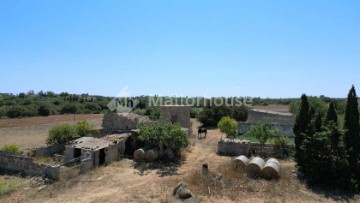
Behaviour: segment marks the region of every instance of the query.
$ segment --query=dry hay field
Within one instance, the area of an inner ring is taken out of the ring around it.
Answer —
[[[0,148],[4,145],[11,144],[15,144],[19,146],[21,150],[26,151],[32,148],[39,147],[46,145],[46,138],[48,134],[48,130],[52,127],[58,125],[66,123],[73,124],[80,120],[86,120],[96,129],[101,128],[101,124],[103,116],[102,114],[94,114],[84,115],[78,114],[76,115],[57,115],[45,117],[33,117],[29,118],[9,119],[0,119]]]
[[[7,194],[0,196],[0,202],[99,202],[181,202],[172,197],[172,191],[178,182],[183,181],[187,182],[195,197],[185,202],[284,202],[336,202],[341,201],[360,202],[360,197],[334,190],[325,190],[314,187],[309,187],[303,182],[298,180],[293,172],[295,163],[291,160],[281,160],[282,168],[281,179],[270,181],[261,179],[255,180],[243,176],[241,172],[232,170],[231,165],[232,158],[216,155],[217,142],[222,134],[217,130],[209,130],[207,138],[203,139],[190,138],[190,145],[182,151],[183,159],[179,164],[148,164],[142,163],[136,164],[131,160],[125,158],[108,166],[95,169],[83,175],[78,175],[70,170],[69,174],[57,182],[48,184],[46,188],[38,191],[38,187],[33,187],[26,184]],[[203,163],[209,164],[210,176],[202,176],[201,172]],[[194,131],[200,124],[193,120]],[[89,120],[100,122],[101,118],[93,118]],[[61,120],[61,122],[73,122],[70,120]],[[22,128],[29,130],[31,126]],[[53,124],[38,124],[41,125],[54,125]]]
[[[284,113],[289,113],[289,105],[276,105],[270,104],[272,105],[262,106],[253,106],[250,108],[255,109],[256,109],[268,111],[272,111]]]

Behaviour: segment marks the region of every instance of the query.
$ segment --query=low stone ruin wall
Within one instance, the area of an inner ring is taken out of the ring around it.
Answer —
[[[250,151],[252,155],[260,155],[260,152],[263,156],[272,157],[276,157],[281,158],[285,156],[287,155],[285,154],[283,149],[279,147],[275,147],[274,145],[270,144],[266,144],[263,146],[262,153],[261,152],[261,144],[252,142],[251,144]],[[288,154],[290,154],[295,151],[295,146],[291,145],[288,145],[286,149]]]
[[[220,140],[218,143],[218,154],[222,155],[237,156],[243,155],[247,156],[249,155],[250,147],[251,143],[248,141],[239,140],[235,139],[236,140],[230,140],[226,139],[224,140]]]
[[[59,165],[55,166],[44,164],[34,163],[33,158],[11,153],[6,151],[0,151],[0,170],[5,172],[16,173],[20,173],[33,176],[44,176],[51,179],[58,180],[60,176],[60,167]]]
[[[29,154],[31,156],[39,157],[40,156],[51,156],[55,154],[62,154],[65,150],[65,146],[63,145],[49,145],[49,146],[37,148],[33,149]]]

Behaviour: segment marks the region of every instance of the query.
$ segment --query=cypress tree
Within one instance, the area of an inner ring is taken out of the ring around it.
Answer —
[[[310,111],[310,106],[306,95],[304,93],[301,97],[301,102],[299,112],[296,118],[296,120],[294,126],[293,131],[296,136],[295,139],[295,158],[300,171],[301,171],[303,166],[304,166],[303,160],[304,156],[304,153],[301,146],[302,146],[308,129],[309,125],[311,119],[309,109]]]
[[[360,181],[360,144],[360,137],[359,133],[360,129],[359,120],[359,114],[357,97],[354,85],[350,90],[348,95],[345,116],[345,120],[344,127],[346,131],[344,139],[345,147],[348,157],[349,164],[351,173],[352,173],[353,181]]]
[[[328,123],[331,121],[334,121],[332,122],[337,123],[338,119],[337,112],[336,114],[335,107],[333,100],[330,104],[326,115],[325,122]]]

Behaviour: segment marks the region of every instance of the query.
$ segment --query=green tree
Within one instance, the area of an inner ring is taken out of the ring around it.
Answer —
[[[77,106],[74,104],[65,104],[61,109],[60,113],[63,114],[68,114],[66,113],[75,114],[77,111]]]
[[[64,144],[73,139],[77,137],[77,133],[75,127],[68,124],[64,124],[62,125],[56,126],[50,129],[48,134],[47,141],[48,144]]]
[[[331,121],[334,121],[332,122],[336,123],[338,122],[338,118],[337,114],[335,110],[335,105],[333,101],[332,101],[329,106],[328,110],[326,114],[325,122],[328,123]]]
[[[50,109],[48,105],[43,104],[39,106],[38,109],[38,115],[42,116],[46,116],[50,115]]]
[[[232,109],[233,112],[232,115],[233,118],[238,121],[245,122],[248,118],[248,109],[244,106],[234,106]]]
[[[160,107],[158,106],[151,106],[153,107],[148,107],[146,110],[145,114],[152,120],[159,120],[160,116]]]
[[[344,127],[346,131],[344,139],[346,150],[349,158],[348,159],[353,179],[352,181],[355,181],[357,185],[357,190],[360,190],[360,134],[359,117],[358,102],[355,88],[353,85],[349,92],[347,99],[347,103],[346,107]]]
[[[268,122],[259,122],[256,124],[252,125],[250,129],[246,132],[244,136],[247,137],[253,137],[257,139],[261,145],[261,152],[260,152],[262,155],[263,147],[266,142],[277,134],[276,130],[273,130],[271,124]]]
[[[218,122],[218,127],[222,133],[226,134],[226,137],[230,139],[234,139],[235,138],[237,134],[237,130],[238,124],[236,120],[231,118],[228,116],[224,117]]]
[[[304,154],[302,149],[301,147],[305,138],[310,121],[311,117],[310,116],[310,106],[306,95],[304,93],[301,97],[301,103],[300,107],[299,112],[296,117],[296,120],[293,129],[295,136],[295,158],[297,162],[298,166],[301,172],[301,168],[303,165],[303,158]]]
[[[146,124],[140,125],[140,129],[139,140],[143,141],[148,146],[159,146],[160,150],[163,151],[164,145],[171,150],[176,153],[183,147],[185,147],[188,143],[187,134],[181,130],[181,126],[179,124],[162,121],[158,121],[153,124]]]

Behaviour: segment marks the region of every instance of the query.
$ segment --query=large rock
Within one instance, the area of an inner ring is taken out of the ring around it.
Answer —
[[[192,193],[191,192],[188,188],[180,187],[177,192],[179,198],[182,199],[187,199],[192,197]]]
[[[192,197],[192,193],[191,192],[188,188],[188,185],[186,183],[182,182],[180,182],[180,184],[179,182],[175,188],[174,188],[173,192],[173,196],[177,196],[179,199],[183,199],[184,200]]]
[[[173,192],[173,196],[177,195],[177,192],[179,188],[183,187],[187,188],[188,187],[187,183],[183,182],[179,182],[175,188],[174,188]]]

